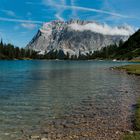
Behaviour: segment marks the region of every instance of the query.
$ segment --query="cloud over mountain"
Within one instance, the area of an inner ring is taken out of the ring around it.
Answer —
[[[134,33],[135,32],[134,28],[131,28],[133,27],[126,25],[128,26],[123,26],[119,27],[115,26],[117,27],[112,27],[106,24],[99,24],[92,22],[94,23],[89,23],[84,25],[80,25],[76,23],[70,24],[69,27],[70,27],[74,30],[79,31],[83,31],[88,30],[94,32],[100,33],[106,35],[124,35],[128,36]]]

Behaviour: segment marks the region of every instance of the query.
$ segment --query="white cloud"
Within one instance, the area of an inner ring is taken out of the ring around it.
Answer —
[[[64,9],[64,8],[59,7],[58,9],[58,13],[56,15],[58,16],[56,16],[59,20],[64,21],[65,20],[62,15],[63,15]],[[62,0],[60,1],[62,5],[65,5],[66,4],[65,0]]]
[[[66,10],[71,9],[72,11],[72,16],[73,18],[77,18],[77,13],[78,9],[80,11],[86,11],[98,13],[103,14],[109,15],[115,17],[124,18],[137,19],[134,17],[130,16],[118,13],[119,12],[114,12],[114,10],[110,10],[110,11],[98,9],[85,7],[75,6],[75,0],[70,0],[70,5],[66,5],[66,1],[65,0],[61,0],[58,2],[57,0],[57,2],[54,0],[43,0],[43,2],[41,3],[43,3],[47,6],[49,6],[56,10],[58,12],[55,15],[57,19],[62,20],[64,20],[63,13]]]
[[[68,26],[74,30],[79,31],[91,30],[89,31],[100,33],[106,35],[124,35],[128,36],[134,33],[135,31],[135,29],[130,26],[126,25],[128,26],[120,27],[112,27],[106,24],[99,24],[92,22],[94,23],[89,23],[84,25],[80,25],[76,23],[74,23]]]
[[[16,17],[15,11],[14,13],[12,10],[8,10],[2,9],[1,12],[5,13],[7,15],[12,17]]]
[[[64,21],[63,14],[65,8],[60,7],[59,8],[58,3],[62,5],[65,5],[66,3],[66,1],[64,0],[60,0],[60,2],[57,2],[53,0],[43,0],[43,3],[47,6],[51,6],[54,10],[55,8],[56,12],[55,17],[59,20]]]
[[[55,13],[55,16],[58,20],[63,21],[65,20],[57,13],[56,15]]]
[[[43,24],[45,22],[41,21],[29,20],[20,19],[6,18],[0,17],[0,21],[14,22],[21,23],[30,23],[39,24]]]
[[[77,15],[77,10],[82,11],[87,11],[103,14],[105,14],[116,17],[121,18],[135,19],[140,20],[140,18],[133,16],[121,14],[118,12],[114,12],[114,9],[112,7],[108,6],[108,5],[107,1],[104,0],[104,7],[103,7],[100,9],[91,8],[85,7],[75,6],[75,1],[77,0],[70,0],[70,5],[68,5],[66,4],[66,0],[41,0],[43,1],[39,3],[31,2],[26,2],[26,4],[35,5],[44,5],[49,6],[53,9],[51,10],[56,10],[57,13],[55,15],[56,18],[60,20],[64,20],[63,13],[66,10],[71,9],[72,11],[72,18],[78,18]],[[111,9],[107,11],[108,10],[100,10],[103,9]],[[46,12],[48,10],[47,8]]]
[[[21,23],[21,26],[27,29],[33,30],[33,29],[37,27],[37,25],[32,23]]]
[[[84,7],[75,6],[63,5],[58,5],[60,4],[56,5],[55,6],[67,9],[79,10],[83,11],[87,11],[99,13],[106,14],[119,17],[124,18],[132,18],[132,17],[125,15],[123,15],[121,14],[108,11],[101,10],[97,9]]]
[[[75,9],[72,10],[72,15],[73,17],[77,17],[77,13]],[[70,3],[71,1],[71,6],[74,6],[75,4],[75,0],[71,0]]]
[[[25,2],[25,4],[30,5],[42,5],[42,3],[32,2]]]

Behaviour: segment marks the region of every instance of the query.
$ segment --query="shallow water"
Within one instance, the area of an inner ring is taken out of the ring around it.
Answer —
[[[108,106],[113,105],[117,107],[122,107],[122,111],[126,108],[122,106],[125,106],[120,104],[126,102],[126,105],[130,105],[128,108],[131,112],[131,106],[134,101],[140,92],[140,78],[117,71],[113,71],[109,70],[110,67],[128,64],[128,62],[122,62],[100,61],[0,61],[0,140],[10,140],[18,138],[21,133],[21,130],[26,129],[35,128],[39,127],[40,121],[60,117],[72,111],[72,106],[79,106],[83,100],[90,96],[98,107],[99,111],[103,111]],[[112,109],[111,115],[117,115]]]

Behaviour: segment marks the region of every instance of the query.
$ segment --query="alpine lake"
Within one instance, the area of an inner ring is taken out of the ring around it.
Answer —
[[[134,114],[134,107],[140,92],[140,76],[128,75],[127,73],[111,69],[111,67],[129,64],[134,64],[131,62],[95,61],[62,61],[56,60],[52,61],[46,60],[35,60],[25,61],[16,60],[14,61],[0,61],[0,140],[15,140],[38,139],[48,138],[53,140],[58,139],[64,140],[71,139],[84,140],[84,138],[90,140],[117,140],[127,131],[131,130],[132,126],[132,117]]]

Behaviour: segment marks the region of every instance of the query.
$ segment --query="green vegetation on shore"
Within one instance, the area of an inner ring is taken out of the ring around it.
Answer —
[[[133,134],[126,134],[123,138],[123,140],[140,140],[140,132],[133,132]]]
[[[130,60],[130,62],[140,62],[140,57]]]
[[[122,70],[126,71],[129,75],[130,74],[140,75],[140,64],[132,64],[134,65],[129,65],[117,67],[114,69]]]
[[[123,140],[140,140],[140,101],[139,99],[136,105],[135,113],[134,122],[134,132],[133,132],[129,134],[125,134],[123,138]]]

